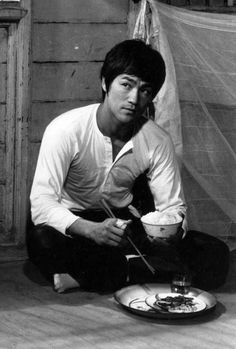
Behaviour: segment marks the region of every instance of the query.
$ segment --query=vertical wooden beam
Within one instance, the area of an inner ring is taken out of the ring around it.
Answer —
[[[14,215],[14,208],[12,204],[14,201],[14,173],[15,149],[15,129],[16,125],[15,118],[15,109],[16,107],[15,102],[16,98],[15,94],[16,68],[16,50],[17,44],[16,40],[17,26],[16,22],[8,25],[8,37],[7,60],[7,81],[6,108],[6,187],[5,204],[4,202],[5,210],[5,219],[4,217],[5,225],[5,230],[8,237],[7,241],[12,241],[14,233],[12,230],[12,218]]]
[[[17,233],[15,243],[19,246],[24,245],[28,214],[29,209],[27,180],[28,176],[28,123],[30,115],[30,102],[31,98],[30,91],[30,80],[31,32],[31,0],[21,0],[21,6],[27,10],[27,14],[20,20],[18,28],[18,35],[17,39],[18,43],[17,52],[17,84],[16,89],[17,93],[16,100],[16,125],[15,170],[15,196],[14,219],[14,224],[17,229]]]

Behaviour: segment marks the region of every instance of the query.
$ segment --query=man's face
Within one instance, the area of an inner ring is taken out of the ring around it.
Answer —
[[[141,116],[150,102],[151,102],[153,97],[153,93],[152,88],[150,84],[133,75],[121,74],[116,77],[112,82],[110,86],[109,91],[106,91],[105,82],[102,82],[102,87],[106,93],[104,103],[107,107],[107,111],[118,121],[123,123],[127,123]]]

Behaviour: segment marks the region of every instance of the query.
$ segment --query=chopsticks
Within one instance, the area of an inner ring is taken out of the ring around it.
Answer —
[[[136,251],[140,257],[152,274],[155,274],[155,270],[147,261],[135,244],[129,236],[127,236],[127,239],[129,242],[133,247]],[[117,219],[111,210],[107,203],[104,199],[101,199],[100,202],[102,207],[107,214],[110,218],[115,218]]]

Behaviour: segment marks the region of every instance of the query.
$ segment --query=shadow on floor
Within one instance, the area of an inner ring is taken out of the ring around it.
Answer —
[[[47,280],[45,278],[34,264],[28,260],[26,260],[23,265],[23,272],[26,277],[31,281],[41,286],[47,286],[52,284]]]

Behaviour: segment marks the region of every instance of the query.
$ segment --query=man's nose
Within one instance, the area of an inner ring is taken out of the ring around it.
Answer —
[[[129,102],[133,104],[137,104],[139,96],[139,93],[138,88],[134,88],[130,90],[129,97]]]

